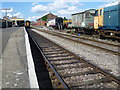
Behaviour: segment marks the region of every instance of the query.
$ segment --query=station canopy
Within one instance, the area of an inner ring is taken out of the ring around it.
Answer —
[[[14,20],[19,21],[24,21],[24,19],[20,18],[16,18],[18,19],[11,19],[11,21],[16,21]]]

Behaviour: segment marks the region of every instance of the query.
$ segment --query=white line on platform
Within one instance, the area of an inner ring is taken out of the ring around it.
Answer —
[[[35,71],[35,66],[34,65],[32,56],[31,51],[30,45],[27,32],[26,31],[24,27],[25,37],[26,51],[27,56],[28,68],[29,77],[30,83],[30,88],[38,88],[39,89],[38,83]]]

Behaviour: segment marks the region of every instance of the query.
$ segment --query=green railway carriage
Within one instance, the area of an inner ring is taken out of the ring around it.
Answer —
[[[72,24],[73,28],[77,29],[82,30],[82,32],[86,33],[90,33],[93,31],[90,31],[94,29],[94,21],[95,9],[88,9],[90,10],[86,10],[83,12],[72,14]]]
[[[77,27],[90,28],[90,29],[93,28],[94,23],[94,19],[95,9],[90,9],[88,10],[87,10],[83,12],[72,14],[72,19],[73,27]]]

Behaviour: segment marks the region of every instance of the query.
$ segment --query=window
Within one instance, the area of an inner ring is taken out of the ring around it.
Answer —
[[[87,15],[85,15],[87,19],[88,18],[90,17],[90,12],[86,12],[85,14]]]
[[[100,11],[100,17],[102,14],[102,8]]]
[[[98,10],[95,11],[95,16],[98,16]]]

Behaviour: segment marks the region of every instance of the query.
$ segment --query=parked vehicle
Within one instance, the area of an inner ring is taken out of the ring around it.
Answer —
[[[0,28],[6,28],[6,21],[2,19],[0,19]]]
[[[91,33],[94,28],[94,21],[95,9],[90,9],[88,10],[87,10],[83,12],[72,14],[72,22],[73,28],[75,28],[76,30],[80,29],[78,30],[82,30],[82,32],[87,33]]]
[[[63,29],[63,18],[59,17],[56,18],[51,20],[50,19],[47,23],[47,26],[53,27],[55,29],[60,29],[58,30]]]
[[[118,1],[107,5],[103,8],[101,8],[97,10],[96,11],[96,16],[94,18],[94,29],[96,30],[97,34],[99,34],[100,37],[111,37],[115,38],[120,39],[120,1]]]
[[[109,29],[116,30],[120,30],[120,1],[118,4],[109,6],[104,8],[104,16],[103,29]]]
[[[0,28],[3,28],[12,27],[12,22],[11,21],[3,20],[5,19],[0,19]]]
[[[63,24],[64,29],[71,29],[72,27],[72,20],[65,20],[64,19]]]
[[[8,25],[8,27],[12,27],[12,22],[11,21],[7,21]]]
[[[26,20],[24,26],[25,24],[25,28],[30,28],[30,24],[31,22],[27,20],[27,22]]]
[[[100,8],[99,10],[98,8],[95,12],[94,21],[94,29],[101,29],[103,26],[103,18],[104,8]]]

